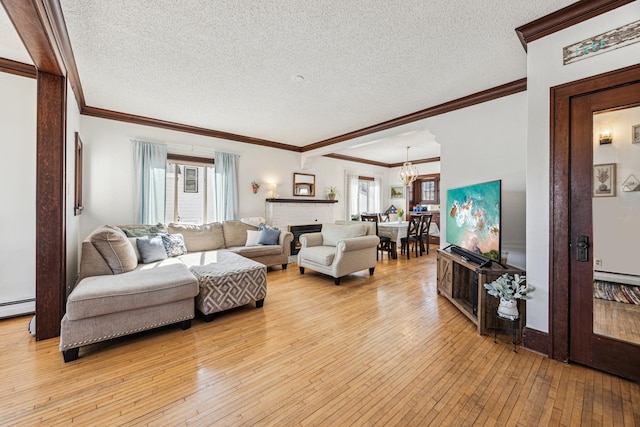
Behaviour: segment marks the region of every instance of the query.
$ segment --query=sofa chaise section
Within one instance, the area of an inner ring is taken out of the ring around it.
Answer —
[[[105,226],[94,231],[83,243],[81,278],[67,299],[66,312],[61,322],[60,348],[66,362],[74,360],[78,357],[79,347],[121,336],[179,322],[183,330],[189,328],[195,313],[194,298],[198,292],[198,282],[187,266],[177,261],[169,260],[146,269],[139,268],[136,254],[127,237],[117,228]]]

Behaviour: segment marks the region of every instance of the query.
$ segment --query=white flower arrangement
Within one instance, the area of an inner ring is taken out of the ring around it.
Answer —
[[[516,273],[514,277],[508,274],[504,274],[493,282],[483,285],[487,289],[489,295],[509,301],[520,299],[529,299],[533,298],[529,294],[535,290],[535,287],[525,284],[526,276],[521,276]]]

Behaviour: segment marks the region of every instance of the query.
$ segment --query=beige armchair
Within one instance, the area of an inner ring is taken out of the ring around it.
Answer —
[[[376,263],[377,247],[380,239],[375,235],[375,228],[370,235],[372,229],[369,225],[361,223],[344,223],[342,224],[323,224],[321,232],[304,234],[300,236],[301,248],[298,254],[298,265],[303,275],[306,267],[334,277],[336,285],[340,285],[340,281],[343,276],[365,269],[369,269],[370,276],[374,274]]]

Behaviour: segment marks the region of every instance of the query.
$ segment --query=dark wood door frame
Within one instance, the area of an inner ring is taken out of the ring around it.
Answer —
[[[640,64],[628,67],[551,88],[550,97],[550,237],[549,249],[550,253],[549,268],[549,356],[555,360],[569,361],[570,339],[569,331],[570,309],[570,259],[572,253],[570,243],[571,216],[570,211],[571,181],[570,170],[570,140],[571,98],[631,84],[640,81]]]

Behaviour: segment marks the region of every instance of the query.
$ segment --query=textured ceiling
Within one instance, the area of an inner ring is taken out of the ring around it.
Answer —
[[[236,0],[101,0],[60,0],[87,105],[299,146],[314,143],[526,77],[526,54],[513,29],[573,3],[566,0],[495,0],[491,1],[409,0],[322,0],[311,2],[295,0],[240,1]],[[418,123],[335,146],[334,152],[389,163],[405,161],[406,151],[397,147],[416,144],[421,135],[431,141],[409,151],[412,159],[438,156],[439,149],[428,130]],[[293,76],[304,76],[300,82]]]

